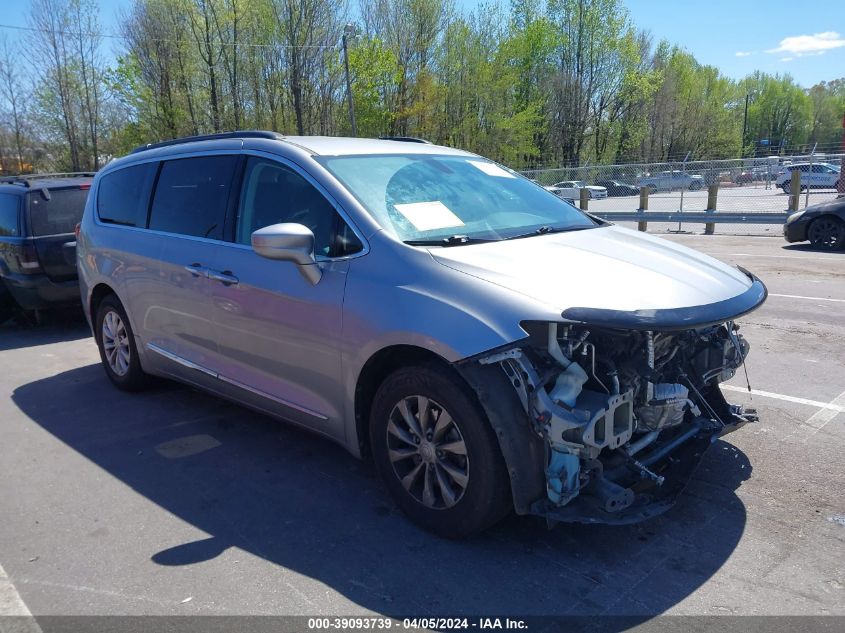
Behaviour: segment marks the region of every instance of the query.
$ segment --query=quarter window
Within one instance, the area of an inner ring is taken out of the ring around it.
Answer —
[[[19,236],[19,217],[20,197],[16,195],[0,194],[0,237],[12,237]]]
[[[150,216],[149,229],[212,239],[222,239],[225,215],[233,174],[239,157],[232,155],[178,159],[165,162],[162,166],[155,192]]]
[[[278,223],[296,223],[305,225],[315,234],[315,256],[333,257],[351,254],[360,251],[363,246],[332,205],[317,189],[298,173],[274,161],[251,156],[247,162],[236,227],[236,243],[251,244],[251,235],[255,230]]]
[[[100,220],[104,222],[129,226],[146,227],[149,200],[152,184],[158,164],[156,161],[132,166],[109,173],[101,179],[98,186],[97,201],[97,209]]]

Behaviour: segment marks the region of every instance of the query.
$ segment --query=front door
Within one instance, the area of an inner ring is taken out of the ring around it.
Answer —
[[[264,398],[267,407],[287,418],[338,438],[342,437],[343,394],[340,359],[340,338],[342,327],[342,307],[348,264],[344,257],[360,247],[360,241],[343,238],[349,231],[333,205],[311,181],[293,168],[269,158],[249,156],[246,163],[232,238],[218,253],[215,273],[210,278],[211,300],[217,328],[218,351],[221,357],[220,379],[254,396]],[[259,228],[283,222],[305,224],[315,234],[315,255],[320,263],[322,277],[316,285],[304,277],[294,263],[263,258],[251,249],[251,233]]]

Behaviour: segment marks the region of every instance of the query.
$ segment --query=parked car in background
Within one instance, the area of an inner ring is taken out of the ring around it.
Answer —
[[[767,296],[764,284],[751,274],[675,243],[603,222],[493,162],[464,151],[429,144],[356,138],[294,137],[255,131],[176,140],[142,148],[102,169],[95,180],[79,233],[78,261],[83,302],[107,377],[120,389],[138,390],[150,374],[176,379],[320,433],[358,456],[368,455],[397,506],[421,526],[449,537],[465,536],[490,526],[512,510],[556,521],[629,524],[661,513],[671,506],[716,438],[754,420],[753,414],[726,403],[718,384],[732,377],[750,349],[732,320],[760,306]]]
[[[826,163],[795,163],[780,169],[775,184],[786,193],[791,193],[791,186],[792,172],[797,171],[801,172],[800,181],[801,192],[810,189],[837,189],[840,177],[840,166]]]
[[[701,190],[705,185],[704,178],[700,175],[692,175],[680,170],[673,170],[671,171],[665,171],[639,179],[638,184],[641,188],[646,187],[652,191],[669,190],[671,191],[684,189],[695,190]]]
[[[784,236],[787,242],[799,242],[809,240],[813,245],[826,250],[836,250],[842,248],[845,243],[845,198],[838,198],[827,202],[811,205],[800,211],[790,214],[787,218],[783,228]]]
[[[564,181],[555,183],[554,187],[558,190],[557,196],[573,200],[580,200],[580,189],[587,189],[590,199],[604,199],[608,197],[608,192],[604,187],[598,186],[588,185],[583,181]]]
[[[607,192],[608,196],[614,197],[639,195],[640,191],[640,187],[615,180],[600,180],[595,183],[596,186],[605,188]]]
[[[741,185],[753,183],[755,179],[753,172],[749,170],[747,171],[743,171],[735,176],[733,180],[735,184]]]
[[[81,220],[94,173],[80,174],[48,174],[0,178],[0,281],[20,308],[26,311],[35,311],[54,305],[78,303],[80,299],[77,277],[74,228]]]

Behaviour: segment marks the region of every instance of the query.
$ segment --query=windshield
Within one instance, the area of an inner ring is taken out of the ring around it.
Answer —
[[[408,154],[396,155],[322,157],[318,159],[361,203],[382,227],[404,241],[437,241],[459,236],[474,240],[497,240],[526,234],[539,229],[543,231],[590,228],[599,225],[573,206],[525,178],[501,167],[495,163],[477,157]]]

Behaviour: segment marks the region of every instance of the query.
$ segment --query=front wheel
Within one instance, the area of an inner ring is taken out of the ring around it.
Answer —
[[[469,536],[493,525],[509,511],[511,502],[509,479],[496,437],[486,417],[471,393],[448,368],[425,365],[403,368],[393,373],[381,384],[374,399],[370,419],[370,439],[374,462],[381,478],[397,505],[418,525],[441,536],[455,538]]]
[[[838,250],[845,242],[845,224],[836,218],[824,216],[813,220],[808,229],[808,238],[813,245],[826,250]]]
[[[111,294],[103,299],[98,308],[95,323],[95,336],[103,366],[109,379],[119,388],[126,391],[138,391],[148,384],[148,376],[141,368],[133,333],[125,311],[117,297]]]

